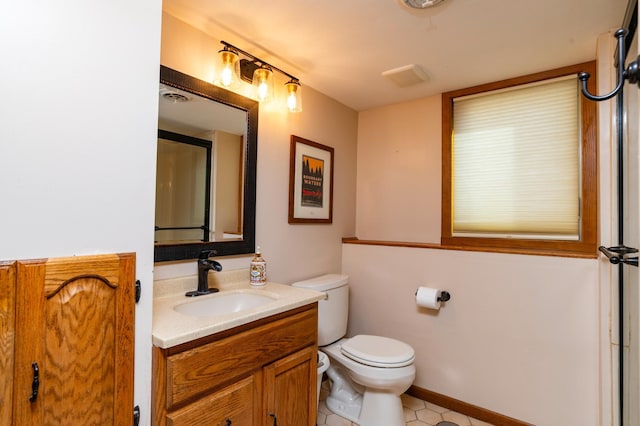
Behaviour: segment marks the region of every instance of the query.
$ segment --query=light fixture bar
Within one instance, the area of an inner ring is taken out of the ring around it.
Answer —
[[[229,43],[224,41],[220,41],[221,44],[228,48],[232,49],[241,54],[250,58],[255,61],[260,62],[262,65],[270,67],[272,70],[277,71],[295,81],[299,84],[299,79],[296,77],[276,67],[253,55]]]

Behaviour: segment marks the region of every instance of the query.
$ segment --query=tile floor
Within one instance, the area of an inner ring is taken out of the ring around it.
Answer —
[[[406,394],[402,396],[406,426],[433,426],[442,421],[447,421],[452,422],[460,426],[493,426],[488,423],[468,417],[467,416],[421,400]],[[333,413],[326,406],[324,401],[329,391],[329,386],[326,380],[322,385],[320,393],[320,401],[318,409],[317,426],[356,426],[356,424]]]

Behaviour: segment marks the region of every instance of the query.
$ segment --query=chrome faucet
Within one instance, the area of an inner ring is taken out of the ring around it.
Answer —
[[[213,270],[220,272],[222,269],[222,265],[218,262],[214,260],[210,260],[209,258],[212,254],[216,254],[214,250],[200,252],[198,263],[198,285],[197,290],[187,292],[184,296],[193,297],[217,292],[220,290],[216,288],[209,288],[208,277],[208,271]]]

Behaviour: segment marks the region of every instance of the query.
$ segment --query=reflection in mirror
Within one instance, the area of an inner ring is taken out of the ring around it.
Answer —
[[[160,244],[201,241],[210,241],[210,195],[212,142],[180,134],[162,130],[163,125],[159,123],[157,154],[155,232],[155,244]]]
[[[168,68],[161,66],[158,130],[158,148],[156,190],[155,261],[195,259],[202,250],[214,250],[217,255],[243,254],[253,252],[255,243],[255,188],[257,140],[257,102]]]

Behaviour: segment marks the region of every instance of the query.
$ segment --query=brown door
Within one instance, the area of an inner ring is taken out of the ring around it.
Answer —
[[[265,391],[265,424],[283,426],[314,426],[316,421],[316,391],[317,365],[316,360],[317,352],[314,347],[309,347],[264,367]]]
[[[18,261],[16,279],[15,365],[13,425],[132,425],[134,361],[134,310],[135,254],[121,254]]]

